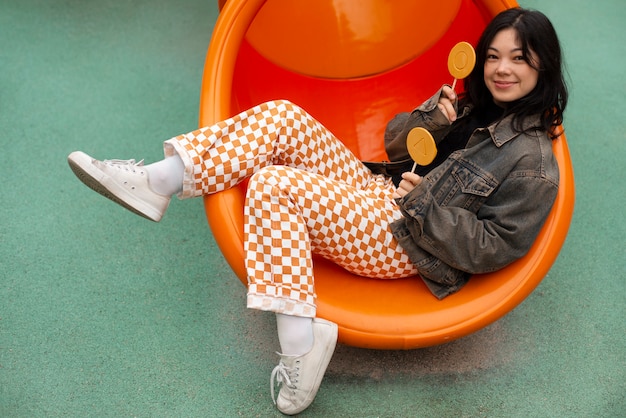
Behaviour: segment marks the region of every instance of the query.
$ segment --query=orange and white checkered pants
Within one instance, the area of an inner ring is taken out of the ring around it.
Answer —
[[[389,178],[374,174],[322,125],[300,108],[286,101],[271,101],[252,108],[222,122],[165,141],[165,156],[178,153],[185,164],[185,178],[181,198],[195,197],[226,190],[249,177],[249,181],[244,208],[244,239],[245,261],[248,277],[247,307],[298,316],[314,317],[316,312],[312,254],[316,254],[331,260],[352,273],[373,278],[390,279],[416,275],[417,271],[390,231],[389,223],[402,216],[392,196],[395,187]]]

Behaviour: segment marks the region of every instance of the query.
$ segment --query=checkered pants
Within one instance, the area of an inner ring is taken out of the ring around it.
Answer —
[[[273,101],[262,104],[222,122],[165,141],[165,156],[179,154],[185,164],[185,179],[181,198],[196,197],[225,190],[249,178],[244,210],[244,239],[245,261],[248,277],[247,307],[299,316],[314,317],[316,311],[312,256],[316,254],[331,260],[354,274],[375,278],[390,279],[416,275],[417,271],[391,233],[389,223],[402,216],[392,196],[396,186],[382,175],[374,175],[338,140],[323,126],[300,108],[286,101]]]

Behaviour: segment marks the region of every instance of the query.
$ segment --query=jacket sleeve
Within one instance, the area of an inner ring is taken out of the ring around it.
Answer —
[[[491,272],[499,269],[526,254],[535,239],[549,212],[556,197],[557,185],[543,178],[519,176],[505,179],[496,192],[491,195],[476,213],[457,207],[450,207],[437,204],[428,187],[428,182],[424,182],[398,201],[401,211],[405,217],[398,222],[404,222],[416,245],[452,267],[473,274]]]
[[[451,127],[451,123],[439,109],[437,105],[442,93],[443,86],[437,93],[411,112],[406,112],[398,114],[387,124],[384,136],[385,144],[385,148],[390,161],[401,161],[410,158],[406,145],[406,141],[408,134],[413,128],[420,127],[424,128],[429,131],[437,144],[443,139]]]

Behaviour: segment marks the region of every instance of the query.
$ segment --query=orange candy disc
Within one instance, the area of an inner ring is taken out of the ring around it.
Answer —
[[[425,166],[431,163],[437,155],[437,150],[435,142],[431,134],[426,129],[419,127],[412,129],[407,136],[407,149],[411,157],[417,165]]]
[[[451,75],[456,79],[462,79],[468,76],[474,68],[476,61],[476,55],[473,47],[468,42],[458,42],[452,49],[449,54],[448,61],[448,69]]]

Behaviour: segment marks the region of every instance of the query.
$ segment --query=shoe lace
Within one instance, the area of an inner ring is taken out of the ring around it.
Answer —
[[[135,159],[124,160],[116,159],[112,159],[108,160],[103,160],[103,163],[112,167],[128,170],[134,173],[136,168],[144,165],[144,161],[143,159],[137,162]]]
[[[291,389],[297,389],[298,367],[287,367],[281,360],[279,363],[273,370],[270,377],[270,382],[271,396],[274,403],[276,405],[275,386],[281,384],[285,385]]]

